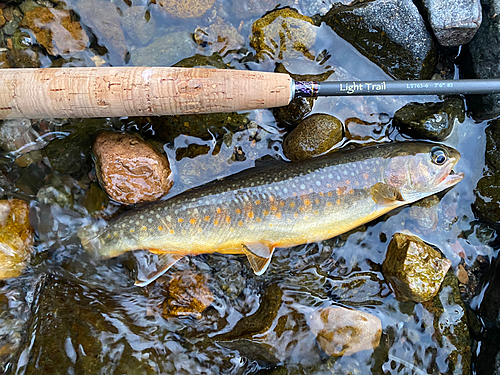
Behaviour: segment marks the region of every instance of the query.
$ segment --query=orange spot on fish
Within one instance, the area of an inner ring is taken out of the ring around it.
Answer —
[[[316,204],[319,204],[320,203],[319,199],[316,198],[315,201]]]
[[[271,205],[270,208],[272,211],[277,211],[278,209],[279,208],[275,205]]]
[[[369,177],[367,173],[364,173],[363,176],[365,179],[369,179],[367,178]]]
[[[300,206],[299,209],[299,210],[304,211],[305,209],[305,207],[304,206]]]
[[[147,230],[147,228],[148,227],[144,226],[141,228],[143,231]]]
[[[333,206],[332,205],[332,204],[329,200],[327,203],[326,201],[326,205],[329,207]]]
[[[284,201],[280,201],[279,204],[280,207],[284,207],[285,206],[285,202]]]
[[[241,214],[241,208],[240,210],[239,208],[235,210],[236,214]]]
[[[231,217],[230,216],[226,216],[225,220],[227,224],[230,224],[231,222]]]
[[[181,223],[184,221],[182,218],[178,218],[178,222]]]
[[[216,212],[218,213],[221,213],[221,209],[219,208],[218,207]]]
[[[256,200],[255,203],[255,205],[260,205],[261,203],[261,201],[260,200]]]
[[[336,204],[339,205],[341,203],[340,199],[337,199]]]
[[[294,213],[294,217],[297,218],[298,218],[299,214],[298,213]]]
[[[290,202],[290,207],[293,208],[295,207],[295,202]]]
[[[210,216],[205,216],[204,219],[204,221],[208,221],[207,222],[210,220]]]
[[[243,222],[241,220],[239,221],[238,222],[238,226],[243,226]]]
[[[130,233],[134,233],[136,231],[134,229],[130,229]]]
[[[346,184],[350,184],[350,180],[346,180]]]
[[[250,218],[253,218],[254,216],[253,210],[252,212],[251,210],[248,214],[249,219]]]
[[[306,206],[311,205],[311,201],[309,199],[305,199],[304,202],[304,203]]]
[[[216,226],[220,223],[219,222],[216,218],[214,221],[214,225]]]
[[[262,221],[261,218],[257,217],[256,220],[257,222],[261,222]]]
[[[279,211],[278,214],[277,212],[275,216],[279,219],[283,218],[282,217],[282,215]]]
[[[328,197],[331,197],[332,196],[332,192],[330,191],[327,193]]]
[[[198,232],[201,233],[202,232],[202,228],[198,228]]]
[[[353,188],[352,190],[351,188],[349,191],[349,194],[353,194],[354,192]]]
[[[339,188],[337,188],[336,191],[337,195],[341,196],[340,195],[342,194],[342,190]]]
[[[196,219],[195,218],[191,218],[190,220],[190,224],[194,225],[196,223]]]
[[[234,228],[231,227],[230,230],[230,232],[234,232]]]
[[[298,193],[294,192],[293,191],[292,196],[296,197],[298,195],[296,194]]]
[[[270,202],[272,202],[276,199],[272,196],[270,196],[269,199]]]
[[[268,216],[269,215],[269,211],[265,210],[264,209],[263,214],[264,216]]]
[[[170,234],[174,234],[175,232],[172,228],[170,231]]]
[[[323,192],[319,192],[319,195],[322,197],[324,197],[324,193]]]
[[[315,215],[319,214],[319,212],[320,211],[316,210],[314,212]]]
[[[163,230],[163,227],[162,226],[158,226],[158,230],[161,231]]]

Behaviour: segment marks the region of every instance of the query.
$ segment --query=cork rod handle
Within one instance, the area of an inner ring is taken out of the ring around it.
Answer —
[[[199,68],[136,67],[81,67],[77,68],[0,69],[0,119],[25,118],[78,118],[101,117],[151,116],[227,112],[284,106],[288,104],[291,99],[292,80],[288,75],[264,72]]]

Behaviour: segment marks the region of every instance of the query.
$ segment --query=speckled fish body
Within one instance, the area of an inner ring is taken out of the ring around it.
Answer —
[[[457,151],[446,146],[423,142],[406,142],[378,145],[328,155],[300,163],[292,163],[210,184],[128,213],[109,223],[103,232],[91,241],[83,241],[85,247],[92,248],[105,258],[113,257],[128,251],[139,249],[148,249],[155,252],[174,254],[169,264],[185,255],[217,252],[235,254],[246,254],[256,274],[265,272],[275,247],[288,247],[330,238],[348,231],[374,219],[395,208],[418,200],[454,185],[463,178],[463,174],[453,174],[452,169],[461,156]]]

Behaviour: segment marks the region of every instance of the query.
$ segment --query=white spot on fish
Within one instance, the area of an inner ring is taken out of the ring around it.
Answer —
[[[149,222],[150,224],[154,221],[150,218],[148,218],[147,222],[148,220],[148,224]]]
[[[320,181],[316,181],[316,186],[319,186],[317,187],[321,186],[321,182]]]
[[[300,190],[301,188],[302,190],[306,188],[307,187],[303,184],[301,184],[300,186]]]

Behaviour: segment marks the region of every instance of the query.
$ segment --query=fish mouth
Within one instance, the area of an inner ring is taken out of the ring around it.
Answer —
[[[465,174],[462,172],[458,172],[458,173],[451,170],[447,176],[439,183],[439,186],[446,188],[453,186],[459,182],[464,178]]]

